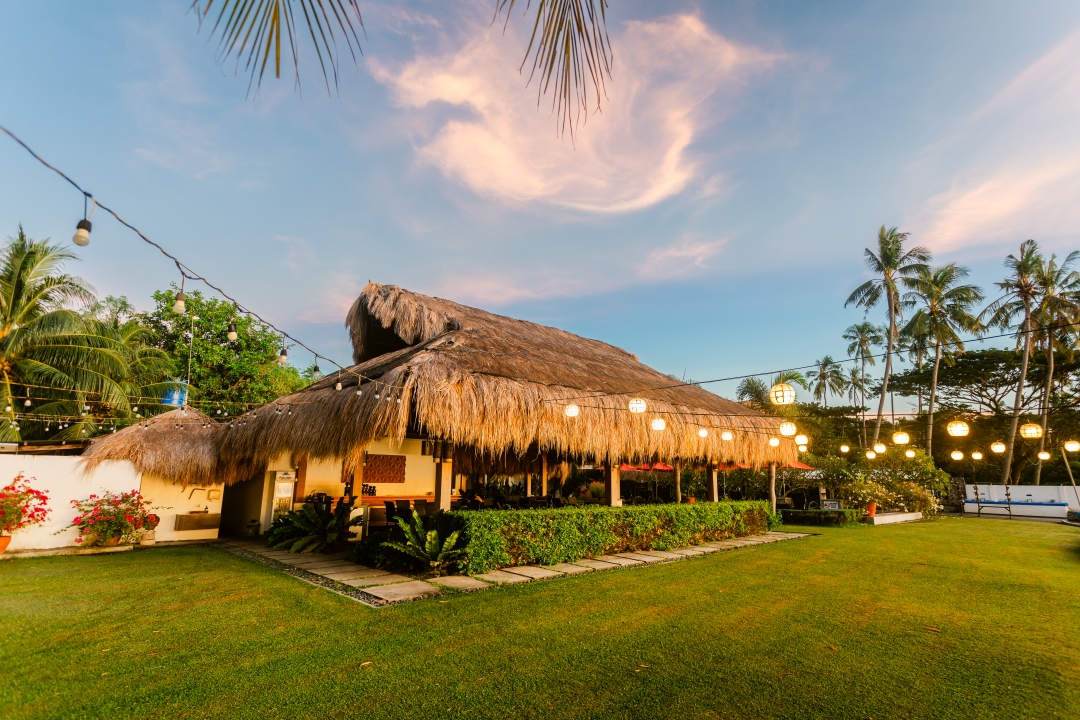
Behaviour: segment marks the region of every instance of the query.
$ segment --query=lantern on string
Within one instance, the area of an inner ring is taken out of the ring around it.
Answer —
[[[807,445],[803,444],[802,445],[798,445],[798,451],[801,452],[806,452],[807,450]]]
[[[176,296],[173,308],[172,307],[174,313],[181,314],[185,313],[186,307],[186,295],[184,292],[184,285],[186,278],[182,273],[182,280],[181,289]]]
[[[774,437],[772,437],[768,440],[768,444],[772,447],[778,447],[780,443],[779,439]]]
[[[808,444],[808,436],[800,434],[796,436],[794,440],[797,445],[804,446]]]
[[[877,455],[876,454],[873,450],[868,450],[865,454],[866,458],[871,460],[875,459]]]
[[[909,458],[914,458],[916,454],[914,450],[908,448],[905,452],[905,457]]]
[[[89,238],[92,227],[92,223],[87,219],[84,218],[77,223],[77,228],[72,240],[73,243],[81,247],[86,247],[89,243]]]
[[[951,459],[955,461],[959,461],[963,459],[964,456],[962,452],[958,450],[953,450],[950,454]]]
[[[769,391],[769,397],[772,404],[777,405],[791,405],[795,400],[795,390],[789,383],[777,383],[772,386]]]
[[[565,415],[572,418],[578,416],[580,412],[580,408],[575,404],[570,404],[565,407]]]
[[[796,435],[797,431],[797,427],[794,422],[789,421],[785,421],[779,426],[779,431],[782,436],[792,436]]]
[[[892,440],[895,445],[907,445],[910,440],[908,433],[901,431],[893,433]]]
[[[1019,432],[1022,437],[1026,439],[1040,439],[1043,435],[1043,431],[1040,425],[1033,423],[1025,423],[1020,427]]]
[[[721,441],[733,441],[733,434],[730,430],[725,430],[721,432]]]
[[[318,365],[317,356],[316,358],[314,366],[312,373],[312,377],[316,382],[323,377],[323,375]]]
[[[1005,453],[1006,448],[1005,444],[999,441],[996,441],[991,444],[990,448],[994,453],[998,454]]]
[[[886,452],[887,448],[884,444],[879,442],[873,446],[874,451],[878,454],[882,454]]]
[[[963,437],[968,436],[970,429],[968,423],[961,420],[955,420],[948,423],[947,427],[947,431],[950,436],[957,437]]]
[[[234,341],[238,339],[238,334],[236,328],[235,321],[231,319],[228,325],[227,337],[229,341]]]
[[[286,364],[288,360],[287,351],[283,340],[282,348],[279,355],[276,361],[281,365]]]
[[[643,413],[647,410],[647,405],[645,400],[641,398],[632,398],[628,404],[628,408],[631,413]]]
[[[662,431],[666,429],[666,421],[662,418],[654,418],[651,422],[651,426],[654,431]]]
[[[970,454],[972,459],[978,461],[982,460],[984,456],[981,451],[974,451]]]
[[[1045,461],[1051,459],[1051,454],[1046,451],[1041,451],[1037,454],[1040,461]]]
[[[705,428],[699,428],[698,432],[698,436],[702,438],[707,438],[709,433],[708,434],[708,430]]]
[[[848,453],[850,450],[850,446],[846,444],[841,444],[839,448],[840,452],[843,453]]]
[[[340,391],[342,389],[342,385],[340,379],[340,370],[338,373],[338,377],[337,381],[335,385],[335,389],[336,391]]]
[[[1064,449],[1069,452],[1076,452],[1080,451],[1080,442],[1073,440],[1064,442]]]

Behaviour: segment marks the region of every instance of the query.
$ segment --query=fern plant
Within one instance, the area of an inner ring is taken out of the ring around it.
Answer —
[[[414,510],[411,525],[401,517],[394,517],[406,537],[406,544],[389,541],[381,545],[398,551],[423,562],[431,575],[436,577],[444,573],[448,565],[464,552],[463,548],[455,549],[459,536],[459,531],[452,531],[442,542],[437,528],[425,531],[423,519]]]
[[[295,553],[305,553],[320,552],[336,542],[349,539],[349,528],[362,522],[362,517],[350,519],[352,503],[339,502],[332,514],[322,506],[309,504],[302,507],[300,511],[291,511],[275,520],[268,536],[268,542],[271,548],[284,548]]]

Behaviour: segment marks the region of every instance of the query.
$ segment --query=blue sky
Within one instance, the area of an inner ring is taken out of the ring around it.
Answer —
[[[804,365],[827,353],[844,356],[842,333],[863,311],[842,307],[848,292],[866,278],[860,256],[882,224],[897,225],[934,251],[935,260],[965,263],[990,295],[1004,256],[1029,236],[1058,253],[1080,247],[1080,139],[1080,4],[1073,2],[612,2],[608,18],[615,62],[602,114],[591,116],[574,143],[557,135],[555,120],[519,71],[528,23],[516,15],[506,33],[490,25],[492,1],[362,2],[367,32],[360,64],[343,66],[339,91],[328,97],[308,46],[302,46],[302,93],[289,80],[266,80],[257,98],[246,97],[247,78],[215,62],[215,47],[182,0],[39,4],[0,0],[0,121],[145,232],[292,334],[342,363],[349,357],[344,312],[367,280],[390,283],[562,328],[624,347],[662,371],[699,380]],[[34,237],[69,238],[83,208],[78,194],[4,138],[0,143],[0,234],[13,234],[19,222]],[[123,294],[145,309],[152,291],[178,279],[175,268],[114,221],[97,214],[93,240],[77,270],[103,294]],[[731,382],[711,388],[732,395]]]

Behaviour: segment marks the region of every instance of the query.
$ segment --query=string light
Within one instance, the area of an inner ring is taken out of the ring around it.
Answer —
[[[990,447],[993,452],[997,454],[1005,453],[1006,448],[1005,444],[999,441],[995,441]]]
[[[654,418],[651,422],[651,426],[654,431],[662,431],[666,429],[666,421],[662,418]]]
[[[868,450],[865,454],[866,458],[872,460],[876,458],[877,454],[872,450]]]
[[[771,447],[778,447],[780,443],[779,439],[774,437],[770,437],[772,438],[769,438],[768,443]]]
[[[726,441],[733,441],[733,433],[727,430],[721,431],[721,440]]]
[[[886,452],[887,448],[883,443],[877,443],[873,446],[873,450],[878,454],[883,454]]]
[[[953,450],[950,454],[951,459],[955,461],[959,461],[963,459],[964,456],[962,452],[958,450]]]
[[[182,279],[181,288],[177,295],[172,309],[174,313],[180,314],[184,314],[186,309],[185,300],[186,302],[186,296],[184,292],[184,285],[186,278],[185,274],[182,271]]]
[[[231,319],[228,325],[227,339],[231,342],[237,340],[238,336],[236,329],[235,320]]]
[[[794,436],[797,432],[797,427],[794,422],[789,421],[785,421],[779,426],[779,431],[782,436]]]
[[[916,454],[914,450],[912,449],[908,449],[906,450],[905,451],[905,456],[910,459],[910,458],[914,458]],[[980,458],[975,458],[980,460],[981,456],[980,454]],[[973,456],[974,458],[974,453]]]
[[[645,400],[641,398],[634,398],[629,401],[628,406],[629,412],[638,414],[643,413],[647,410],[647,405]]]
[[[709,433],[707,429],[705,428],[700,428],[698,431],[698,436],[702,438],[707,438]]]
[[[846,444],[842,444],[839,449],[841,453],[847,453],[850,451],[850,447]]]
[[[1039,460],[1044,461],[1051,459],[1051,454],[1046,451],[1039,451],[1038,456]]]
[[[974,451],[970,454],[972,459],[977,461],[982,460],[984,456],[981,451]],[[912,457],[915,454],[913,453]]]

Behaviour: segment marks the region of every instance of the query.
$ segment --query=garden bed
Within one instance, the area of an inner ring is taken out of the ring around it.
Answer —
[[[806,510],[792,509],[782,509],[781,514],[783,522],[799,525],[836,525],[840,526],[855,523],[859,523],[864,513],[862,509],[839,509],[835,510],[815,509]]]

